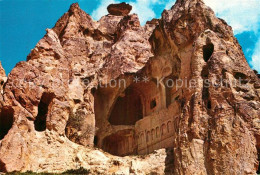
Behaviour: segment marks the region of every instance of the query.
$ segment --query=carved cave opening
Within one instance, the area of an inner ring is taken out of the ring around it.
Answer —
[[[155,99],[153,99],[150,103],[150,109],[151,109],[155,108],[157,104]]]
[[[121,130],[104,138],[103,142],[102,147],[103,150],[117,156],[123,156],[131,154],[136,153],[135,147],[134,136],[134,131],[132,130]]]
[[[109,118],[109,122],[113,125],[134,125],[136,122],[137,121],[143,118],[143,110],[141,98],[141,94],[136,89],[131,86],[127,88],[124,93],[121,94],[117,99],[114,107]]]
[[[54,97],[54,95],[55,94],[51,93],[44,92],[41,98],[40,102],[38,106],[38,113],[34,122],[35,130],[41,132],[41,131],[45,131],[46,129],[46,120],[48,112],[48,111],[50,104],[52,101]]]
[[[210,58],[212,55],[214,51],[214,45],[211,43],[208,44],[203,46],[203,57],[205,62],[207,62]]]
[[[156,149],[165,148],[170,146],[172,142],[172,137],[171,132],[167,132],[166,128],[168,121],[171,121],[170,116],[164,116],[166,113],[161,110],[167,110],[167,103],[170,104],[170,98],[166,99],[166,90],[164,86],[158,85],[153,81],[148,82],[140,82],[136,83],[134,82],[124,89],[117,87],[112,88],[110,87],[99,87],[94,93],[94,105],[96,130],[94,140],[94,145],[99,148],[103,149],[105,151],[114,155],[120,156],[140,154],[146,154],[151,152]],[[158,128],[157,137],[155,137],[156,133],[156,128]],[[167,95],[170,95],[170,91]]]
[[[211,109],[211,102],[212,101],[208,100],[207,105],[207,109]]]
[[[97,146],[98,141],[98,137],[96,136],[94,136],[94,146]]]
[[[5,163],[0,160],[0,172],[7,172]]]
[[[14,110],[11,108],[2,108],[0,115],[0,140],[1,140],[7,135],[9,131],[12,127],[14,120]]]
[[[243,73],[239,72],[235,72],[234,74],[235,80],[236,78],[239,82],[239,84],[247,84],[249,80],[248,80],[247,76]]]

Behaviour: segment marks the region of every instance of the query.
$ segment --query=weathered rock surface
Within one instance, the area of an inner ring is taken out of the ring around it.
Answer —
[[[4,70],[0,61],[0,112],[1,110],[1,109],[4,103],[3,98],[3,87],[7,80],[7,78]],[[2,122],[1,119],[0,117],[0,122]],[[0,139],[1,137],[1,132],[0,133]],[[1,127],[0,129],[1,130]]]
[[[79,8],[78,4],[72,4],[68,12],[60,18],[53,29],[48,29],[46,34],[28,56],[26,62],[21,62],[13,69],[3,87],[3,99],[1,96],[0,131],[0,172],[19,171],[60,172],[81,167],[88,169],[94,174],[240,174],[255,174],[258,168],[257,155],[260,151],[260,81],[254,71],[250,69],[239,44],[234,36],[231,28],[200,0],[178,0],[170,10],[163,11],[161,19],[154,19],[142,27],[136,14],[129,15],[123,11],[124,15],[106,15],[97,22]],[[184,84],[172,83],[177,80],[182,80]],[[190,86],[191,81],[196,86]]]
[[[3,93],[3,86],[4,84],[7,80],[7,78],[4,70],[0,61],[0,90],[2,95]]]
[[[116,4],[110,4],[107,8],[107,9],[109,13],[109,14],[119,16],[127,16],[131,11],[132,10],[132,6],[123,2],[124,3]]]

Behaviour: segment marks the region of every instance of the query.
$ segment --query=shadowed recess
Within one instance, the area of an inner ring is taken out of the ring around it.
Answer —
[[[143,111],[142,106],[141,97],[137,90],[131,87],[127,88],[123,95],[117,99],[116,103],[109,118],[109,122],[113,125],[134,125],[136,122],[137,121],[143,118]]]
[[[13,124],[13,122],[14,110],[11,108],[2,108],[0,115],[0,140],[3,139],[8,132],[11,128]]]
[[[207,62],[210,58],[212,55],[214,51],[214,45],[211,43],[208,44],[204,46],[203,47],[203,57],[205,62]]]
[[[52,93],[48,93],[44,92],[42,96],[40,102],[38,106],[38,114],[35,121],[34,122],[35,130],[38,131],[42,131],[46,130],[46,120],[49,108],[49,106],[52,101],[54,97],[54,94]]]

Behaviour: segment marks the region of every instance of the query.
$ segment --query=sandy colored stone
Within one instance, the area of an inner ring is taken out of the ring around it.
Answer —
[[[1,95],[0,130],[0,172],[20,171],[51,172],[61,172],[82,167],[89,169],[92,174],[233,174],[255,174],[259,164],[257,156],[260,149],[260,80],[255,72],[250,69],[239,44],[233,33],[232,28],[223,20],[216,17],[213,11],[200,0],[178,0],[172,8],[163,12],[161,19],[155,19],[141,27],[137,14],[116,16],[112,15],[104,16],[97,22],[79,8],[79,4],[72,4],[69,10],[57,22],[54,28],[46,30],[46,34],[37,44],[28,56],[27,61],[18,63],[5,81]],[[169,80],[195,80],[196,87],[169,85]],[[134,77],[149,78],[149,82],[134,82]],[[205,84],[206,79],[210,81],[210,87]],[[117,82],[116,86],[111,87],[111,82]],[[119,85],[123,78],[124,86]],[[0,78],[6,76],[0,73]]]
[[[109,13],[109,14],[117,16],[125,16],[129,14],[132,9],[132,6],[123,2],[124,3],[114,4],[110,4],[107,8],[107,9]]]

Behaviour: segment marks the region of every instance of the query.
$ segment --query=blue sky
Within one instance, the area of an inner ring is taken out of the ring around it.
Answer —
[[[35,46],[40,39],[44,36],[46,28],[52,28],[57,20],[67,11],[71,3],[75,2],[79,2],[80,7],[89,14],[96,20],[100,19],[100,17],[107,14],[106,8],[110,3],[123,2],[123,0],[42,0],[0,0],[0,60],[7,74],[20,61],[26,60],[26,57]],[[242,47],[250,66],[260,72],[260,0],[204,0],[206,4],[210,6],[215,11],[217,16],[226,20],[232,27],[236,36]],[[133,6],[132,12],[138,14],[142,24],[153,18],[160,18],[163,9],[169,9],[175,2],[175,0],[125,0]]]

